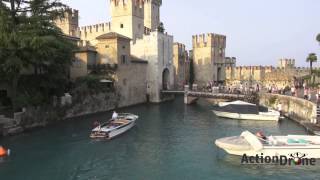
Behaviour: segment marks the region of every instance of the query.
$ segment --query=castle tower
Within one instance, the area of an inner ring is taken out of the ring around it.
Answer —
[[[144,31],[144,1],[142,0],[110,0],[111,13],[112,21],[111,20],[112,31],[113,31],[130,38],[135,41],[135,40],[143,37]]]
[[[187,61],[188,55],[185,45],[180,43],[174,43],[173,46],[173,60],[175,79],[175,89],[183,89],[186,82],[187,68],[188,68],[187,66],[189,65]]]
[[[144,26],[153,31],[157,30],[158,27],[160,23],[160,7],[162,4],[162,0],[145,0],[144,9],[144,16],[145,14],[144,22]]]
[[[78,35],[77,30],[79,26],[79,11],[77,10],[67,9],[64,14],[64,17],[56,20],[55,21],[56,26],[60,28],[65,35],[77,37]]]
[[[209,82],[223,82],[225,79],[225,56],[226,40],[226,36],[212,33],[202,34],[193,36],[193,57],[194,67],[195,79],[195,83],[201,86]]]

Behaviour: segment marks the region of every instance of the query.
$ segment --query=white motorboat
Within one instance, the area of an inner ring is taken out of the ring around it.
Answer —
[[[111,139],[127,131],[132,128],[135,124],[135,122],[138,118],[138,116],[133,114],[119,114],[117,118],[116,119],[112,119],[105,123],[94,128],[91,133],[90,136],[92,138],[100,138]]]
[[[235,136],[218,139],[214,142],[217,146],[223,149],[228,153],[234,155],[242,156],[245,154],[248,156],[254,156],[263,154],[265,156],[285,156],[290,158],[295,154],[303,154],[305,158],[320,158],[320,136],[297,135],[277,136],[268,136],[263,139],[255,135],[248,131],[244,131],[240,136]]]
[[[218,117],[222,117],[226,118],[244,120],[251,120],[272,121],[278,121],[280,118],[280,113],[277,111],[259,107],[257,105],[241,101],[235,101],[233,102],[227,102],[219,103],[219,106],[214,108],[213,111]]]

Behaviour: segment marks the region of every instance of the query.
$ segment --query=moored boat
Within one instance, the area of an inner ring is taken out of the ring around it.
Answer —
[[[98,126],[93,129],[90,135],[91,138],[96,138],[111,139],[127,131],[132,128],[135,124],[135,122],[138,118],[138,116],[133,114],[126,113],[124,114],[119,114],[116,119],[112,119],[105,123]]]
[[[227,102],[219,103],[219,106],[214,108],[212,111],[213,111],[213,113],[219,117],[229,118],[232,119],[247,120],[251,120],[272,121],[278,121],[280,118],[280,114],[278,111],[267,109],[269,108],[262,108],[254,104],[249,103],[241,101],[235,101],[231,102]]]
[[[292,155],[297,153],[302,154],[307,158],[320,158],[320,136],[297,135],[277,136],[270,136],[263,138],[257,136],[248,131],[244,131],[240,136],[227,137],[215,140],[215,144],[220,148],[223,149],[228,153],[234,155],[242,156],[245,154],[249,156],[254,156],[262,154],[265,156],[283,156],[292,157]]]

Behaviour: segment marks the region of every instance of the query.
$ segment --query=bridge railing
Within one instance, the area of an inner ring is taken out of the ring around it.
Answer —
[[[210,90],[206,89],[190,90],[185,90],[188,92],[200,92],[204,93],[219,94],[226,94],[243,95],[249,95],[256,94],[259,92],[253,91],[241,91],[236,89],[234,90],[230,90],[223,88],[216,88],[218,89],[214,89]]]

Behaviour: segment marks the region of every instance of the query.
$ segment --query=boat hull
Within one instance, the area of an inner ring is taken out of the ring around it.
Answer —
[[[266,137],[266,140],[260,139],[256,136],[251,133],[243,132],[240,136],[236,136],[221,138],[215,141],[216,146],[224,150],[228,153],[232,155],[243,156],[244,154],[247,156],[271,156],[285,156],[289,158],[294,156],[298,154],[306,158],[313,158],[320,159],[320,138],[317,136],[293,135],[283,136],[272,136]]]
[[[289,147],[291,148],[280,147],[274,148],[276,147],[270,148],[265,148],[261,150],[257,151],[253,150],[241,150],[227,149],[223,149],[229,154],[239,156],[243,156],[244,154],[247,156],[257,156],[255,155],[261,156],[262,153],[264,157],[267,156],[271,156],[269,157],[276,156],[286,156],[287,158],[291,158],[292,156],[290,155],[298,153],[307,155],[304,157],[307,158],[313,158],[320,159],[320,146],[318,147],[303,147],[305,148],[297,147]]]
[[[121,129],[114,130],[110,132],[109,131],[109,135],[108,139],[111,139],[124,133],[132,128],[135,124],[135,120],[133,121],[129,124],[124,127],[120,128]]]
[[[138,119],[138,116],[129,114],[128,115],[127,117],[130,118],[125,120],[127,121],[124,125],[112,127],[107,128],[103,126],[102,128],[99,126],[93,129],[91,134],[90,135],[91,138],[97,139],[111,139],[116,137],[124,133],[134,127],[137,119]],[[116,123],[119,121],[115,120],[117,121],[111,121]],[[122,118],[126,118],[124,115]]]
[[[213,113],[217,115],[215,116],[222,117],[232,119],[245,120],[249,120],[266,121],[279,121],[280,115],[274,114],[263,113],[255,114],[244,114],[234,113],[218,111],[213,110]]]

